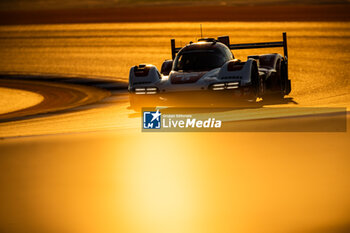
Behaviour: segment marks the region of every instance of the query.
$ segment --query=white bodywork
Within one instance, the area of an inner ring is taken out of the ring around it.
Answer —
[[[222,67],[205,72],[185,72],[171,71],[168,76],[162,76],[154,65],[145,65],[144,67],[149,70],[147,75],[143,76],[136,76],[134,71],[135,67],[130,68],[129,83],[129,91],[133,92],[136,94],[151,94],[173,92],[209,90],[212,86],[212,90],[235,89],[242,87],[251,86],[251,72],[254,59],[249,58],[240,70],[230,71],[228,70],[228,66],[231,61],[226,62]],[[184,82],[185,83],[174,83],[171,81],[175,78]],[[197,77],[198,80],[192,82],[191,79]]]

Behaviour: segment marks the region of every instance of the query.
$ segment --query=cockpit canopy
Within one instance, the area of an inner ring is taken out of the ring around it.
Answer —
[[[189,72],[208,71],[220,67],[225,63],[230,60],[234,58],[229,48],[225,45],[219,42],[200,42],[196,43],[190,44],[181,49],[177,55],[174,62],[173,66],[173,70],[176,71]]]

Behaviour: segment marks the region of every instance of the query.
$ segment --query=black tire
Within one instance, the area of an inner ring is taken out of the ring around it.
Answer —
[[[288,78],[287,71],[287,65],[285,61],[281,61],[281,74],[280,78],[281,82],[281,88],[280,90],[282,96],[283,94],[283,97],[291,92],[291,82]]]
[[[283,77],[282,77],[284,80],[284,95],[286,95],[290,94],[291,90],[291,81],[292,80],[288,79],[288,70],[287,65],[285,60],[284,59],[282,63],[283,73]]]
[[[288,95],[291,91],[291,80],[287,79],[286,87],[286,91],[285,95]]]
[[[279,58],[276,62],[275,68],[276,72],[272,74],[273,75],[269,78],[268,89],[269,87],[269,92],[265,94],[264,93],[263,99],[268,101],[273,100],[271,101],[279,100],[283,100],[285,95],[289,94],[291,89],[290,82],[287,75],[287,66],[284,59]]]
[[[267,97],[267,99],[283,99],[286,94],[286,87],[288,79],[287,80],[286,66],[284,62],[280,59],[278,59],[276,63],[276,73],[274,74],[273,81],[273,93],[272,93],[265,97]]]
[[[251,80],[252,84],[251,89],[250,99],[255,99],[259,97],[260,97],[261,93],[261,83],[259,75],[258,67],[256,62],[253,62],[252,66],[251,75]]]

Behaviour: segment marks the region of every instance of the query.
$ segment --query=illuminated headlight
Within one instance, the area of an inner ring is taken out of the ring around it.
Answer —
[[[135,88],[135,94],[156,94],[158,92],[158,88],[154,87],[146,87],[144,88]]]
[[[227,83],[217,83],[212,85],[211,88],[212,90],[217,91],[224,90],[235,89],[239,88],[239,82],[231,82]]]
[[[239,87],[237,86],[227,86],[226,89],[237,89]]]
[[[223,87],[226,85],[223,83],[216,83],[218,84],[213,84],[213,88],[219,87]]]
[[[239,84],[239,82],[230,82],[225,84],[227,84],[227,86],[238,86]]]
[[[224,90],[226,88],[224,87],[214,87],[211,89],[216,90]]]
[[[152,88],[146,88],[147,91],[157,91],[157,88],[156,88],[150,87]]]

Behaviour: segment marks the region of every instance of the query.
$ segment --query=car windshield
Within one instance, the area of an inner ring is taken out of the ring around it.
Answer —
[[[174,66],[174,70],[177,71],[182,71],[186,72],[195,71],[208,71],[212,69],[220,67],[225,63],[227,59],[226,59],[225,55],[218,51],[212,50],[193,50],[189,51],[186,51],[179,54],[178,55],[175,61]]]

